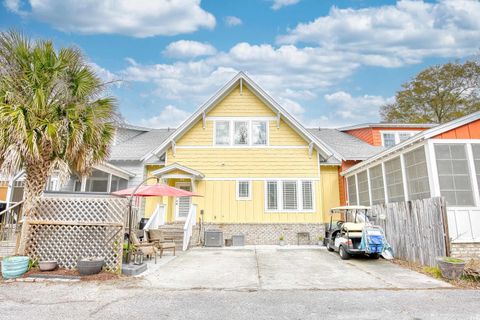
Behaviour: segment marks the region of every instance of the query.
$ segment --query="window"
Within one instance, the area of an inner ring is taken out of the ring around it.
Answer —
[[[385,162],[385,171],[386,183],[388,198],[388,202],[399,202],[405,200],[404,194],[400,156],[389,161]]]
[[[228,121],[216,121],[215,124],[215,144],[218,145],[229,145],[230,143],[230,122]]]
[[[214,136],[215,145],[222,146],[258,146],[267,145],[268,135],[267,121],[253,120],[217,120],[215,123],[215,138]]]
[[[277,210],[278,208],[278,185],[276,181],[270,181],[268,182],[267,183],[267,210]]]
[[[470,206],[474,205],[472,187],[470,179],[468,162],[466,153],[465,144],[436,144],[434,148],[435,150],[438,174],[441,195],[445,197],[448,205],[453,206]]]
[[[349,205],[356,205],[358,204],[357,200],[356,183],[355,179],[355,175],[354,175],[347,178],[347,189],[348,193]]]
[[[409,139],[409,138],[418,133],[418,131],[383,131],[385,132],[381,132],[382,138],[382,145],[388,148],[393,146],[399,143]]]
[[[105,172],[98,170],[94,169],[91,175],[87,178],[85,191],[88,192],[108,192],[108,180],[109,174]]]
[[[237,192],[237,200],[250,200],[251,198],[251,182],[249,181],[237,181],[236,194]]]
[[[480,189],[480,144],[472,144],[472,150],[474,163],[477,181],[479,191]]]
[[[384,185],[383,176],[382,165],[380,164],[369,169],[370,181],[370,185],[372,197],[372,205],[378,204],[381,203],[385,203],[385,198]]]
[[[264,121],[252,121],[252,144],[255,145],[266,145],[267,143],[267,123]]]
[[[419,148],[404,154],[405,165],[407,185],[408,189],[408,196],[410,200],[422,199],[430,197],[430,191],[428,174],[426,161],[425,150],[423,146]]]
[[[266,211],[295,212],[303,212],[307,211],[310,212],[314,210],[314,198],[313,181],[304,181],[288,180],[286,181],[266,181]]]
[[[112,175],[110,187],[110,192],[114,192],[119,190],[126,189],[128,185],[128,180]]]
[[[248,136],[248,122],[244,121],[235,121],[234,124],[234,145],[248,145],[249,143]]]
[[[303,209],[306,210],[313,210],[313,201],[312,182],[310,181],[302,181],[302,191]]]
[[[368,184],[368,179],[367,170],[357,174],[358,186],[358,200],[360,205],[366,205],[366,206],[370,205],[369,191]]]
[[[59,180],[58,173],[53,173],[51,177],[49,179],[45,190],[48,192],[80,192],[81,190],[81,179],[75,175],[74,174],[70,175],[70,178],[62,185],[61,185]]]
[[[395,139],[395,134],[393,133],[383,133],[383,146],[387,147],[391,147],[395,145],[396,144]]]
[[[297,210],[297,185],[296,181],[284,181],[283,184],[283,209],[286,210]]]

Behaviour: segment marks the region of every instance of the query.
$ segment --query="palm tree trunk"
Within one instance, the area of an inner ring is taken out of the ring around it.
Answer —
[[[24,190],[24,197],[23,220],[20,239],[20,243],[17,254],[25,255],[29,229],[29,220],[35,215],[38,208],[38,202],[44,190],[47,181],[51,163],[52,162],[48,160],[40,163],[38,162],[34,164],[30,163],[26,165],[26,176]]]

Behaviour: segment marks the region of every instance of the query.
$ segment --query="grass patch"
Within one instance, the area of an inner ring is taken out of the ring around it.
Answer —
[[[423,272],[435,278],[442,278],[441,270],[437,267],[424,267],[423,270]]]
[[[464,263],[465,261],[461,259],[449,257],[442,257],[442,259],[444,262],[453,263]]]

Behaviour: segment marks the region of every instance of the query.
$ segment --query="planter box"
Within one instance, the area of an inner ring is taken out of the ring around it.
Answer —
[[[104,264],[104,259],[102,258],[95,258],[93,259],[80,259],[77,264],[77,268],[81,276],[82,275],[91,275],[100,273]]]
[[[56,269],[57,267],[58,266],[56,261],[41,261],[38,263],[40,271],[51,271]]]

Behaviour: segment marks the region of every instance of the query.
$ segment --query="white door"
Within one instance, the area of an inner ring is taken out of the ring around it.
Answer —
[[[190,209],[191,203],[191,197],[176,197],[175,200],[175,220],[185,220],[187,217]],[[175,187],[183,190],[190,191],[191,191],[191,185],[190,183],[180,182],[176,182]]]

